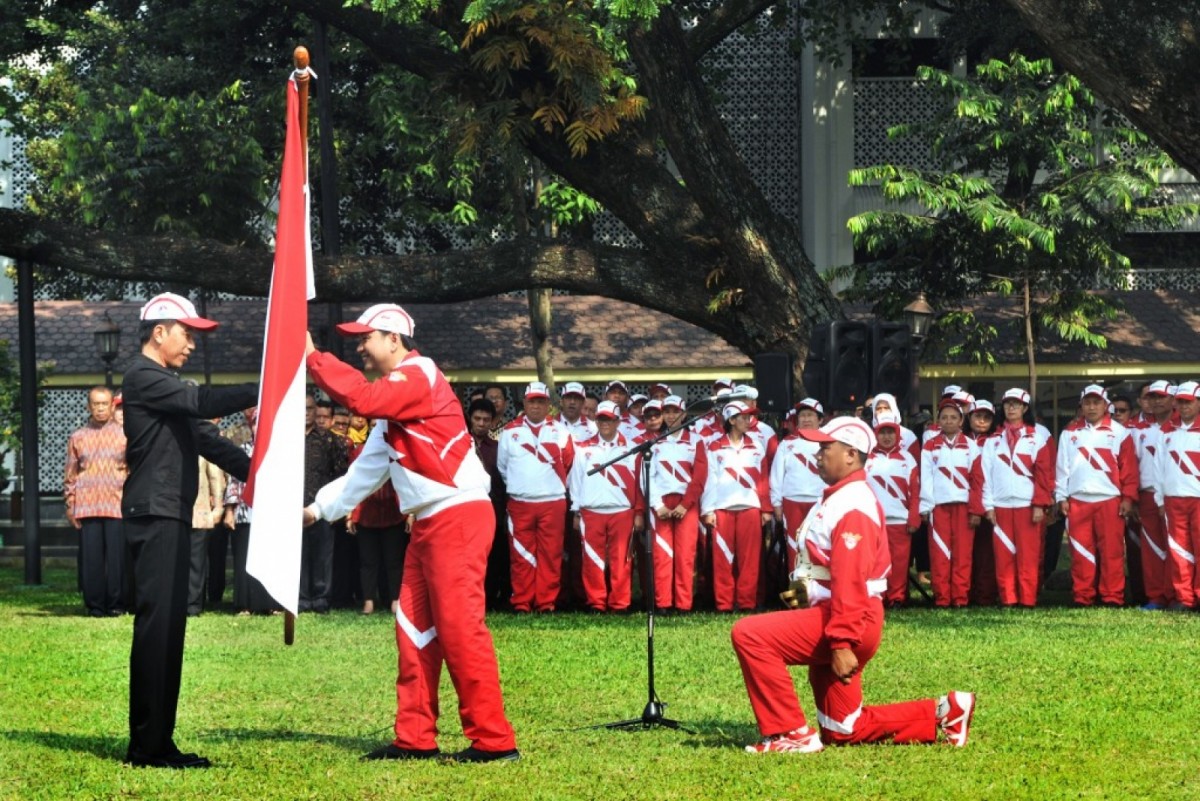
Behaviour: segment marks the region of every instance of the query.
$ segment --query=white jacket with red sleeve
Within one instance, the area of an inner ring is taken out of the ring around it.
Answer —
[[[878,447],[869,455],[865,469],[868,483],[884,512],[886,525],[904,525],[912,529],[920,525],[920,468],[910,451],[900,443],[888,451]]]
[[[827,489],[822,499],[806,518],[801,530],[806,558],[814,567],[814,581],[809,583],[809,606],[830,605],[830,616],[824,632],[831,649],[853,648],[863,640],[865,613],[872,600],[883,597],[891,564],[884,525],[883,510],[867,482],[865,471],[857,471]]]
[[[1155,490],[1155,502],[1161,507],[1166,497],[1180,497],[1193,498],[1200,497],[1200,416],[1189,425],[1179,421],[1169,421],[1161,426],[1161,437],[1156,458],[1156,469],[1158,480]]]
[[[630,456],[590,475],[593,468],[630,449],[631,443],[624,435],[617,433],[613,440],[607,442],[599,435],[576,445],[575,458],[569,474],[568,482],[572,511],[587,510],[597,512],[609,513],[641,507],[640,477],[641,463],[640,455]]]
[[[920,511],[922,515],[931,512],[934,506],[949,503],[970,503],[972,499],[972,470],[979,455],[979,447],[972,437],[964,433],[959,433],[952,444],[943,434],[939,433],[927,441],[922,448],[921,469],[921,491]]]
[[[1094,426],[1085,422],[1070,426],[1062,432],[1057,456],[1055,498],[1059,502],[1070,499],[1076,499],[1086,502],[1096,502],[1118,497],[1137,503],[1140,484],[1140,476],[1133,438],[1128,429],[1106,416]]]
[[[701,515],[709,514],[719,510],[759,509],[768,514],[771,510],[765,446],[761,439],[748,435],[743,436],[739,445],[734,445],[726,434],[713,441],[697,457],[705,460],[706,479],[701,499]]]
[[[1146,421],[1139,419],[1131,429],[1131,435],[1134,439],[1135,453],[1138,459],[1140,490],[1149,490],[1159,494],[1161,485],[1157,457],[1161,445],[1162,435],[1162,426],[1155,420]]]
[[[681,503],[687,511],[698,503],[707,476],[697,470],[697,454],[707,446],[699,435],[688,427],[680,431],[669,435],[652,448],[652,460],[650,482],[650,507],[656,511],[664,505],[663,497],[667,495],[678,494],[683,496]]]
[[[774,508],[780,508],[784,499],[809,504],[817,502],[822,496],[827,486],[817,473],[817,456],[821,445],[793,434],[781,441],[772,460],[769,478],[771,503]]]
[[[988,511],[999,508],[1049,507],[1054,501],[1056,445],[1046,429],[1031,425],[1023,425],[1014,445],[1010,448],[1008,436],[1004,426],[984,441],[980,458],[981,502],[983,510]]]
[[[346,474],[318,491],[315,504],[319,517],[333,521],[344,517],[390,477],[404,513],[423,518],[455,505],[476,500],[488,500],[491,480],[474,449],[457,396],[434,362],[413,350],[386,376],[371,382],[357,370],[328,353],[314,352],[307,357],[307,367],[312,378],[334,401],[357,414],[378,421]]]
[[[523,501],[535,502],[559,500],[565,498],[567,490],[567,476],[574,458],[574,442],[566,427],[556,420],[546,419],[539,424],[532,423],[523,415],[504,427],[498,436],[497,467],[504,480],[508,496]]]

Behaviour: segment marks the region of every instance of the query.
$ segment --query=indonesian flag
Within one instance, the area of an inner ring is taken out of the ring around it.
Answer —
[[[307,301],[315,296],[310,232],[307,154],[300,124],[300,101],[294,76],[287,84],[287,127],[279,194],[274,266],[268,301],[256,434],[245,498],[252,509],[247,569],[282,607],[295,614],[298,606],[303,514]]]

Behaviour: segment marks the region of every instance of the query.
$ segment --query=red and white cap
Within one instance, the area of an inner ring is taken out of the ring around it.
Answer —
[[[942,392],[942,396],[943,398],[951,396],[963,391],[961,387],[957,385],[947,385]]]
[[[1002,398],[1002,402],[1009,400],[1016,400],[1028,406],[1030,403],[1030,396],[1028,392],[1020,388],[1011,388],[1005,392]]]
[[[1192,401],[1200,397],[1200,385],[1195,381],[1187,381],[1178,385],[1175,397],[1176,400]]]
[[[817,430],[800,430],[796,433],[806,440],[817,442],[840,442],[865,454],[870,452],[875,448],[877,443],[874,433],[869,425],[859,418],[844,416],[835,418]]]
[[[962,408],[965,410],[969,409],[974,404],[975,400],[973,395],[966,391],[960,390],[953,395],[951,399]]]
[[[722,413],[724,421],[730,420],[732,417],[749,412],[750,408],[745,404],[739,401],[733,401],[724,406]]]
[[[649,393],[652,394],[660,390],[665,392],[667,396],[673,395],[671,388],[668,384],[661,382],[650,384]]]
[[[533,381],[528,384],[525,389],[523,395],[523,399],[537,399],[541,398],[545,399],[549,399],[549,390],[546,384],[540,381]]]
[[[878,431],[884,428],[895,428],[898,432],[901,426],[901,421],[899,415],[891,411],[877,413],[875,420],[874,430]]]
[[[619,420],[621,416],[620,409],[616,403],[612,401],[603,401],[598,404],[595,416],[597,420],[604,418]]]
[[[187,299],[174,293],[166,292],[156,296],[150,300],[140,309],[140,321],[160,321],[173,320],[199,331],[211,331],[219,325],[216,321],[200,317],[192,303]]]
[[[961,403],[953,397],[943,397],[939,402],[937,407],[939,411],[946,408],[952,408],[957,410],[961,413],[965,415],[965,408],[966,404]]]
[[[369,307],[353,322],[347,322],[336,325],[336,331],[345,336],[355,336],[380,331],[413,337],[414,323],[410,315],[399,305],[388,303],[380,303]]]
[[[625,383],[620,380],[612,380],[606,385],[605,392],[606,393],[615,388],[619,388],[628,394],[628,389]]]
[[[576,395],[580,397],[586,397],[585,389],[582,383],[578,382],[567,382],[560,391],[560,396],[565,398],[570,395]]]
[[[970,414],[973,414],[977,412],[986,412],[994,416],[995,412],[994,405],[989,401],[985,399],[978,399],[970,406]]]
[[[644,415],[651,410],[655,410],[661,412],[663,407],[663,401],[656,399],[650,399],[645,404],[642,411]]]
[[[814,411],[820,416],[824,417],[824,412],[823,407],[819,400],[810,397],[802,400],[797,403],[794,408],[797,413],[801,410],[808,409]]]
[[[649,399],[647,395],[640,393],[632,393],[629,400],[630,405],[634,405],[640,402],[643,403],[648,401]]]
[[[1081,400],[1090,396],[1095,396],[1107,401],[1108,399],[1107,394],[1103,387],[1097,384],[1092,384],[1085,387],[1082,391],[1080,397]]]
[[[1156,380],[1147,387],[1146,394],[1153,396],[1169,396],[1171,384],[1168,380]]]
[[[715,379],[712,385],[715,395],[717,390],[724,388],[732,390],[734,383],[732,379],[723,377]]]
[[[684,409],[686,405],[682,397],[675,395],[670,395],[662,400],[661,403],[663,409],[669,408]]]

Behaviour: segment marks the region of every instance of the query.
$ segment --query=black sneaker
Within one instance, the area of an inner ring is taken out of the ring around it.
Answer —
[[[440,750],[436,748],[430,749],[414,749],[402,748],[394,743],[390,743],[361,756],[362,760],[415,760],[434,759],[440,755]]]
[[[130,750],[123,761],[128,765],[141,768],[148,767],[175,769],[187,769],[208,768],[213,765],[208,759],[193,753],[177,753],[153,756],[146,755]]]
[[[484,751],[471,746],[462,751],[447,755],[443,760],[448,762],[465,763],[510,762],[517,762],[520,758],[519,752],[516,748],[500,751]]]

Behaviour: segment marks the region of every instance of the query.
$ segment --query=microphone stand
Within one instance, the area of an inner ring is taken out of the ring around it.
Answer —
[[[664,426],[661,433],[590,469],[587,475],[592,475],[635,454],[642,454],[641,489],[645,504],[643,533],[646,568],[645,596],[647,631],[647,655],[648,699],[640,717],[598,724],[584,728],[626,729],[639,727],[645,729],[657,726],[692,732],[676,720],[665,717],[666,703],[658,697],[655,686],[655,656],[654,645],[655,611],[654,542],[653,510],[650,504],[650,479],[652,467],[651,453],[654,445],[671,435],[690,426],[716,404],[711,398],[689,405],[682,423],[674,427]]]

